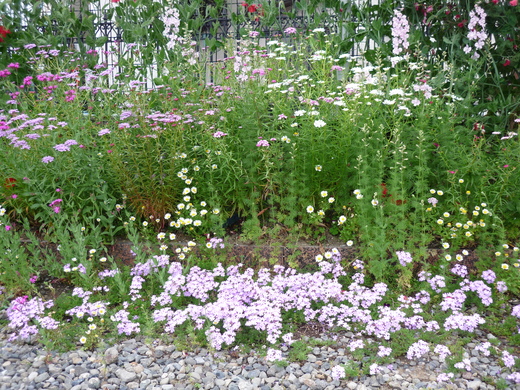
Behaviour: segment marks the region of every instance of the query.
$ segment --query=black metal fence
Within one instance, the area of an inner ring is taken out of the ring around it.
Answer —
[[[294,2],[299,0],[285,0],[284,4],[276,18],[275,23],[266,26],[261,16],[261,11],[257,10],[258,18],[251,17],[252,11],[249,6],[245,6],[243,1],[237,0],[227,1],[226,6],[220,10],[218,17],[206,19],[199,30],[194,32],[193,40],[201,42],[207,40],[214,39],[220,41],[231,38],[239,41],[241,37],[241,31],[246,28],[260,32],[261,38],[270,39],[282,36],[285,29],[293,27],[303,32],[312,26],[324,28],[327,33],[338,32],[338,18],[334,13],[324,8],[319,11],[319,15],[305,15],[294,6]],[[124,44],[124,31],[118,23],[117,19],[104,9],[89,4],[88,14],[95,15],[93,30],[96,38],[105,38],[103,49],[108,52],[112,47]],[[59,22],[54,20],[45,27],[35,27],[43,34],[50,34],[56,36],[61,34]],[[81,41],[85,43],[84,35],[79,34],[74,37],[63,37],[65,44],[70,47]],[[237,15],[249,15],[248,21],[239,22],[233,18],[233,14]],[[201,9],[194,14],[193,18],[199,18],[205,9]],[[82,18],[81,10],[76,12],[77,17]],[[210,56],[212,60],[216,60],[218,56]],[[26,29],[27,25],[21,28]]]
[[[241,0],[228,0],[225,7],[221,8],[216,16],[214,12],[212,17],[202,17],[209,14],[202,8],[198,10],[192,15],[192,19],[204,20],[192,37],[199,48],[205,47],[206,43],[211,40],[222,41],[229,39],[241,41],[241,34],[245,29],[259,32],[259,43],[286,36],[283,32],[291,26],[301,32],[320,27],[327,33],[342,33],[338,17],[333,10],[325,8],[315,9],[313,13],[305,13],[294,3],[300,0],[283,0],[279,2],[278,13],[273,16],[273,8],[270,9],[270,23],[266,23],[258,4],[246,4]],[[112,66],[121,63],[131,51],[130,47],[133,42],[128,42],[125,38],[125,32],[114,12],[114,5],[102,8],[89,3],[88,13],[80,8],[73,11],[78,19],[94,16],[93,20],[88,33],[76,32],[76,36],[63,36],[59,22],[54,20],[42,27],[35,26],[44,35],[51,35],[63,39],[63,43],[69,47],[87,46],[88,35],[103,39],[103,46],[95,48],[100,53],[99,62]],[[141,68],[141,74],[149,81],[157,75],[157,64],[143,61],[137,57],[133,57],[136,65]],[[219,50],[206,50],[206,60],[211,63],[217,62],[228,55],[221,47]],[[363,47],[359,44],[353,47],[349,54],[356,56],[368,46],[368,42],[363,42]],[[160,45],[153,45],[155,50],[161,50]],[[141,42],[146,42],[146,37],[142,37]],[[136,23],[145,23],[142,19]]]

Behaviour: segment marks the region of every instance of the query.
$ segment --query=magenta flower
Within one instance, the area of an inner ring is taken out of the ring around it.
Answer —
[[[269,147],[270,145],[268,141],[266,140],[261,140],[257,142],[256,146],[259,147]]]
[[[7,231],[11,230],[11,226],[10,225],[6,225],[5,228],[6,232]]]
[[[58,204],[62,202],[62,199],[57,199],[53,201],[49,204],[49,207],[53,207]]]
[[[216,131],[218,132],[213,133],[213,137],[216,138],[220,138],[228,135],[228,134],[221,131]]]

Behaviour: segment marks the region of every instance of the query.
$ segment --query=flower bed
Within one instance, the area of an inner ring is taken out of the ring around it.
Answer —
[[[377,366],[401,355],[413,359],[431,350],[450,361],[451,369],[467,369],[457,345],[441,346],[451,337],[467,337],[482,326],[517,344],[519,308],[510,301],[519,293],[518,219],[519,215],[518,122],[514,103],[490,99],[476,81],[483,71],[489,81],[489,60],[482,55],[493,47],[483,37],[485,10],[477,6],[471,13],[464,41],[469,49],[455,59],[422,54],[405,14],[395,11],[391,25],[392,47],[383,46],[360,59],[342,52],[336,36],[318,28],[307,34],[288,28],[283,38],[260,45],[255,30],[245,34],[238,47],[232,40],[225,43],[229,57],[211,66],[189,40],[178,41],[171,62],[165,64],[152,89],[131,64],[121,70],[98,63],[96,50],[83,57],[66,49],[28,45],[18,49],[0,74],[5,108],[0,113],[0,130],[3,204],[0,210],[0,280],[13,340],[36,336],[48,346],[62,340],[63,348],[95,348],[100,339],[140,334],[151,336],[164,332],[194,338],[217,350],[248,341],[264,346],[267,359],[278,360],[280,343],[290,344],[296,327],[309,321],[358,334],[349,347]],[[230,250],[230,235],[263,247],[250,268],[242,266],[246,256]],[[322,247],[331,235],[344,246],[309,254],[295,245],[303,239]],[[109,248],[120,237],[130,241],[131,264]],[[516,361],[511,351],[495,348],[515,381]],[[40,293],[53,290],[55,281],[65,289],[48,301]],[[501,121],[497,103],[504,102],[510,121]],[[55,246],[57,253],[40,246],[40,237]],[[492,91],[505,91],[499,79]],[[439,248],[435,260],[431,258],[431,247]],[[190,238],[180,243],[176,236],[183,234]]]

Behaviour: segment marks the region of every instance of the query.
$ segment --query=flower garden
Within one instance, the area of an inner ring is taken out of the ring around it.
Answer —
[[[335,33],[319,26],[305,30],[289,27],[272,39],[263,39],[261,28],[244,30],[240,41],[228,39],[217,42],[227,55],[223,60],[209,62],[210,50],[201,49],[188,32],[181,7],[171,8],[162,25],[170,43],[154,76],[148,78],[133,60],[114,65],[104,63],[102,47],[77,50],[51,43],[24,42],[24,33],[8,23],[0,28],[0,162],[0,292],[0,305],[6,312],[12,340],[36,339],[50,349],[95,348],[102,342],[129,336],[159,337],[164,332],[217,350],[249,344],[270,361],[283,361],[280,345],[291,345],[299,325],[317,321],[333,331],[349,330],[356,334],[349,349],[360,359],[368,359],[371,374],[401,355],[413,360],[431,350],[447,361],[450,371],[438,378],[448,383],[454,372],[467,370],[460,348],[447,340],[469,338],[477,328],[507,339],[507,349],[486,342],[478,347],[485,353],[499,354],[510,383],[520,383],[520,364],[513,348],[519,346],[520,276],[519,62],[520,12],[516,1],[492,0],[462,7],[453,5],[350,6],[357,19]],[[304,271],[295,264],[248,268],[228,254],[232,240],[256,244],[308,242],[324,246],[332,239],[356,250],[355,258],[343,258],[338,247],[322,251]],[[108,254],[108,247],[121,238],[131,241],[134,259],[130,265]],[[259,3],[240,11],[253,21],[268,19],[269,4]],[[377,46],[353,57],[348,44],[370,38]],[[140,42],[128,42],[129,54],[136,60],[145,50]],[[341,16],[347,3],[333,2],[327,5]],[[108,5],[115,14],[130,6],[123,1]],[[346,375],[340,365],[332,370],[338,379]]]

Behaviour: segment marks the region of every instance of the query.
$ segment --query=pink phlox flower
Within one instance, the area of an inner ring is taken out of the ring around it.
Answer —
[[[58,204],[62,202],[64,200],[60,199],[57,199],[53,201],[49,204],[49,207],[53,207]]]
[[[269,147],[270,145],[268,141],[266,140],[261,140],[257,142],[256,146],[259,147]]]
[[[221,131],[216,131],[218,132],[213,133],[213,137],[216,138],[220,138],[228,135],[228,134]]]
[[[439,360],[442,362],[444,362],[446,357],[452,354],[448,347],[447,346],[438,344],[434,349],[434,353],[438,354],[439,356]]]
[[[519,384],[520,382],[520,372],[515,372],[507,376],[507,380],[508,380],[514,383]]]
[[[508,290],[507,285],[504,281],[499,281],[496,283],[496,287],[499,292],[504,293]]]
[[[345,369],[341,366],[334,366],[331,370],[331,376],[333,379],[334,380],[338,380],[346,377]]]
[[[451,380],[454,376],[454,374],[452,373],[442,373],[437,376],[437,381],[440,382],[451,382]]]
[[[392,19],[392,26],[391,30],[392,36],[392,44],[393,48],[392,52],[394,55],[398,55],[409,48],[409,36],[410,26],[406,17],[399,10],[394,10],[394,15]]]
[[[460,369],[464,369],[469,372],[472,370],[471,362],[470,359],[463,359],[462,361],[454,364],[454,367]]]
[[[496,274],[491,270],[487,270],[482,272],[482,279],[488,283],[491,284],[495,281],[496,277]]]
[[[411,360],[417,359],[428,353],[429,353],[430,349],[429,344],[422,340],[420,340],[415,343],[412,344],[408,349],[407,353],[407,357],[410,361]]]
[[[408,252],[402,251],[398,251],[396,252],[400,265],[404,267],[408,264],[412,262],[412,259],[413,261],[411,254]]]
[[[431,204],[435,207],[438,202],[438,199],[434,198],[435,197],[430,197],[430,199],[429,197],[427,201],[430,205]]]

